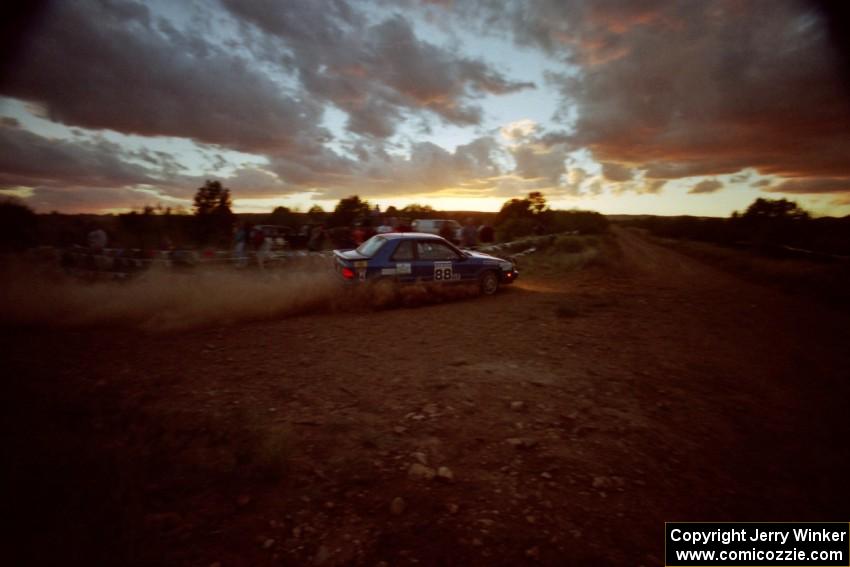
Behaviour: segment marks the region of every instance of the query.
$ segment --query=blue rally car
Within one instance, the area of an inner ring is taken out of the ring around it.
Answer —
[[[389,280],[400,284],[411,283],[477,283],[484,294],[489,295],[496,292],[500,284],[509,284],[516,280],[519,274],[511,262],[479,252],[459,249],[443,238],[433,234],[417,233],[388,233],[374,236],[354,250],[334,250],[336,272],[347,282],[356,283]]]

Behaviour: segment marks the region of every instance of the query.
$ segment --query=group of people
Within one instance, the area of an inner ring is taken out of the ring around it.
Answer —
[[[316,225],[309,229],[309,237],[307,241],[307,248],[311,251],[322,251],[329,241],[332,246],[340,248],[355,248],[377,234],[383,234],[393,232],[410,232],[410,226],[393,218],[385,218],[375,226],[371,219],[366,219],[350,228],[346,227],[328,228],[324,225]]]
[[[306,247],[309,251],[318,252],[330,247],[339,248],[355,248],[377,234],[412,231],[407,220],[393,218],[383,218],[373,223],[371,219],[365,219],[351,227],[342,227],[328,228],[323,224],[305,225],[298,231],[287,237],[288,245],[295,247]],[[253,254],[262,269],[271,254],[272,243],[261,227],[240,222],[234,229],[233,242],[233,253],[239,266],[246,265],[249,257]],[[490,225],[476,225],[473,218],[468,218],[460,230],[457,230],[457,223],[445,223],[440,235],[466,248],[472,248],[481,243],[490,243],[494,241],[494,231]]]
[[[239,267],[243,267],[247,265],[249,253],[253,251],[258,265],[261,269],[264,269],[266,260],[270,257],[272,243],[271,239],[266,237],[265,233],[261,228],[240,222],[235,226],[233,239],[234,243],[234,256]]]

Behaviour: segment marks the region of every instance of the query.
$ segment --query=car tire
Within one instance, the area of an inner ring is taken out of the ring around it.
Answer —
[[[495,294],[499,287],[499,277],[497,273],[493,271],[486,271],[481,276],[479,280],[479,284],[482,295],[491,295]]]

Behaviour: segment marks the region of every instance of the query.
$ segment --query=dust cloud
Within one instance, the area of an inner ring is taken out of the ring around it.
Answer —
[[[0,274],[0,325],[8,327],[52,327],[123,326],[158,332],[176,331],[212,325],[279,318],[306,313],[346,308],[352,301],[351,294],[341,293],[340,283],[331,271],[318,269],[287,274],[276,272],[213,270],[184,272],[151,270],[126,281],[101,281],[89,282],[61,275],[40,273],[19,267]]]
[[[478,284],[443,286],[418,283],[401,287],[385,280],[347,287],[327,265],[302,265],[289,271],[282,269],[257,270],[218,266],[198,267],[184,271],[156,267],[124,279],[114,279],[106,272],[71,275],[50,262],[5,258],[0,264],[0,327],[61,328],[90,327],[127,327],[152,332],[166,332],[263,320],[270,320],[305,314],[422,307],[434,304],[468,299],[479,294]]]

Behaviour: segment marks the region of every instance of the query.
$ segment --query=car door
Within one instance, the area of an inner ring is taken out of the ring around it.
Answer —
[[[415,259],[415,242],[411,239],[400,239],[397,244],[395,249],[389,258],[392,272],[400,283],[412,283],[415,279],[413,267]]]
[[[417,281],[442,283],[461,280],[461,273],[456,270],[462,260],[462,256],[455,250],[442,240],[432,239],[416,240],[416,259],[413,263],[413,275]]]

